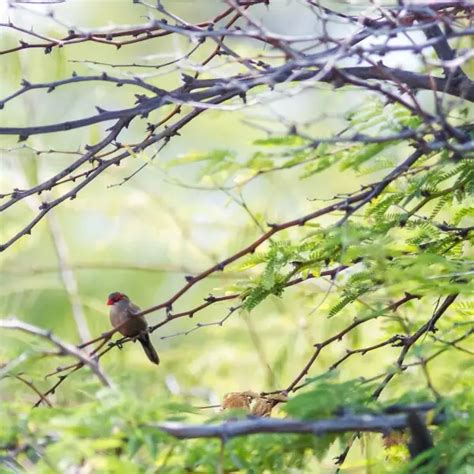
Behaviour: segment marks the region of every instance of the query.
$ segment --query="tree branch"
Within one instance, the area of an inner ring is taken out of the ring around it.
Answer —
[[[225,441],[231,438],[245,435],[265,433],[274,433],[312,434],[318,436],[330,433],[359,432],[370,432],[387,433],[409,427],[409,423],[407,419],[407,414],[413,412],[421,414],[434,408],[432,404],[427,407],[419,409],[415,407],[406,409],[406,413],[394,414],[379,414],[349,415],[336,418],[314,421],[304,421],[287,419],[265,418],[258,418],[226,422],[216,425],[189,425],[181,423],[172,422],[149,425],[180,439],[211,438],[219,438]],[[442,419],[438,418],[435,422],[439,423]]]
[[[103,373],[100,368],[97,361],[90,358],[88,354],[74,346],[61,340],[48,331],[16,319],[12,318],[13,319],[0,320],[0,328],[7,329],[17,330],[41,337],[47,340],[58,348],[62,354],[71,356],[77,359],[81,365],[85,365],[89,367],[104,386],[112,387],[112,384]]]

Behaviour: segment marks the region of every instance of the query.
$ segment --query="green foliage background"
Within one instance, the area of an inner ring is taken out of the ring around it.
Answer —
[[[432,463],[416,472],[432,472],[433,464],[446,466],[449,472],[472,472],[472,361],[466,353],[450,346],[429,364],[429,380],[419,364],[397,374],[377,402],[369,400],[381,376],[394,369],[400,348],[388,345],[376,351],[354,355],[327,376],[328,369],[350,349],[368,347],[400,333],[411,333],[430,318],[439,299],[457,292],[459,297],[437,326],[441,340],[454,340],[467,332],[474,313],[472,236],[442,231],[437,224],[464,227],[473,226],[474,165],[469,158],[454,160],[449,152],[441,150],[422,156],[412,175],[399,180],[341,227],[332,226],[345,214],[336,213],[278,234],[260,249],[203,282],[178,302],[176,312],[196,306],[207,296],[243,292],[242,308],[221,326],[195,327],[223,319],[230,305],[213,305],[193,319],[179,319],[151,335],[163,361],[158,369],[150,365],[137,345],[127,344],[122,350],[114,349],[101,362],[117,387],[104,390],[85,368],[69,378],[51,398],[54,408],[30,409],[38,396],[12,375],[1,379],[0,446],[19,449],[21,462],[35,472],[65,472],[78,466],[86,472],[213,472],[220,468],[242,472],[333,472],[332,458],[344,448],[351,435],[321,438],[291,435],[260,435],[230,440],[223,451],[218,440],[177,441],[152,426],[164,420],[206,423],[222,415],[193,407],[219,403],[225,393],[247,390],[268,391],[285,388],[303,367],[317,344],[344,329],[356,318],[368,321],[325,348],[309,372],[311,376],[326,375],[312,382],[276,414],[305,419],[330,417],[340,407],[377,409],[391,403],[432,400],[441,394],[450,421],[433,432],[437,448]],[[82,192],[79,198],[54,211],[67,246],[91,334],[98,335],[109,329],[105,300],[110,291],[121,290],[144,308],[163,301],[183,285],[185,275],[195,274],[234,253],[261,235],[267,224],[294,219],[326,205],[326,200],[381,179],[413,151],[406,143],[312,146],[307,136],[329,137],[343,127],[363,134],[394,133],[406,128],[422,130],[422,122],[398,105],[386,105],[370,94],[346,88],[336,92],[325,86],[273,101],[270,109],[260,103],[247,110],[209,111],[184,129],[154,160],[146,151],[107,173]],[[67,341],[79,342],[47,220],[1,256],[0,316],[13,316],[50,330]],[[93,64],[70,62],[77,59],[110,60],[107,46],[77,46],[55,50],[46,57],[41,50],[7,56],[1,65],[2,97],[14,91],[22,78],[48,81],[101,68]],[[79,85],[47,95],[40,91],[1,112],[6,127],[23,122],[46,123],[88,111],[91,96],[116,108],[128,106],[120,89]],[[71,160],[67,154],[38,155],[2,136],[1,189],[9,189],[33,184]],[[37,338],[7,331],[1,333],[0,364],[17,358],[12,373],[23,373],[43,391],[54,381],[43,377],[64,362],[39,356],[51,346]],[[381,435],[364,435],[356,441],[342,472],[401,472],[409,469],[405,446],[384,450]],[[77,7],[62,13],[93,27],[108,19],[115,24],[141,22],[136,9],[126,2],[87,11],[86,2],[77,2]],[[70,133],[32,137],[26,144],[37,149],[68,149],[74,143],[94,142],[103,131],[100,125]],[[177,47],[167,40],[145,46],[132,46],[113,53],[115,62],[133,61],[137,55],[167,55]],[[29,218],[38,202],[34,201],[7,215],[0,228],[2,241]],[[447,345],[426,336],[411,350],[407,363],[419,362]],[[285,284],[296,276],[305,278],[338,265],[354,266],[333,281],[319,277],[285,289]],[[287,133],[289,128],[273,117],[310,122],[302,136]],[[450,110],[457,125],[472,122],[472,111],[463,106]],[[392,312],[385,308],[407,292],[421,296]],[[150,163],[145,172],[123,185],[113,187],[144,162]],[[172,73],[152,80],[158,87],[171,87],[178,75]],[[196,21],[217,12],[217,4],[211,2],[192,18]],[[271,136],[247,123],[255,118],[273,130]],[[275,9],[274,27],[281,27],[284,6]],[[19,466],[6,462],[0,469],[13,473]],[[191,7],[184,3],[175,7],[189,17]],[[0,37],[2,48],[14,41],[8,34]],[[139,137],[139,128],[131,127],[128,140]],[[150,324],[160,321],[164,314],[151,314]]]

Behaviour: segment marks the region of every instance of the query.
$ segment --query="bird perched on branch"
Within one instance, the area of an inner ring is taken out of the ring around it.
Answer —
[[[159,365],[159,357],[151,342],[148,332],[147,333],[148,324],[143,316],[136,316],[141,312],[140,308],[131,302],[129,298],[125,294],[118,292],[114,292],[109,295],[107,305],[111,306],[110,311],[110,320],[113,327],[117,329],[124,336],[136,339],[140,342],[149,360],[155,364]]]

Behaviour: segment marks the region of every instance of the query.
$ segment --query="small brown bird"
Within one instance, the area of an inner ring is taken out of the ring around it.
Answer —
[[[107,305],[111,306],[110,311],[110,320],[113,327],[118,329],[121,334],[127,337],[136,338],[141,344],[147,356],[151,362],[158,365],[160,361],[157,353],[152,344],[147,330],[148,324],[143,316],[135,316],[141,311],[139,307],[132,303],[129,298],[125,294],[118,292],[114,292],[109,295]]]

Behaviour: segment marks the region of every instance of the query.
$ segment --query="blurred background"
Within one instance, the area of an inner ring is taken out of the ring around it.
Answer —
[[[0,318],[15,317],[49,330],[70,343],[97,336],[110,328],[106,300],[110,291],[123,291],[142,309],[163,302],[185,284],[185,275],[194,275],[248,245],[260,234],[265,223],[288,221],[322,206],[322,201],[344,191],[350,191],[375,178],[331,170],[301,180],[301,168],[265,174],[240,187],[250,176],[232,166],[208,173],[199,157],[217,150],[246,162],[259,148],[255,141],[269,136],[269,132],[284,135],[295,125],[312,136],[327,137],[343,129],[346,115],[363,107],[371,97],[348,87],[335,93],[323,84],[316,87],[277,87],[274,92],[264,91],[246,106],[236,100],[217,110],[210,110],[191,122],[159,152],[152,148],[105,172],[74,199],[55,208],[32,232],[0,255]],[[349,305],[338,318],[329,319],[325,316],[333,301],[326,298],[328,282],[317,279],[286,290],[282,298],[270,297],[250,314],[235,312],[224,324],[198,328],[195,324],[217,322],[227,315],[230,304],[215,304],[192,319],[180,319],[151,334],[162,361],[159,369],[149,363],[138,345],[128,344],[107,354],[101,362],[105,372],[122,388],[141,397],[178,396],[200,405],[219,403],[225,393],[243,390],[264,391],[281,388],[291,381],[313,351],[313,345],[346,326],[358,310]],[[181,73],[193,74],[214,48],[207,43],[194,54],[164,68],[136,68],[130,64],[155,65],[182,58],[195,46],[187,38],[173,36],[119,48],[89,43],[56,48],[49,54],[38,48],[1,56],[0,68],[2,98],[18,89],[22,78],[34,82],[47,82],[77,75],[101,74],[102,70],[119,77],[138,76],[165,90],[179,87]],[[61,170],[85,145],[96,142],[105,133],[104,123],[69,132],[34,136],[19,144],[16,137],[0,136],[0,194],[29,187]],[[95,105],[110,110],[133,106],[138,90],[99,83],[65,85],[48,95],[44,90],[33,91],[8,103],[0,113],[1,126],[47,124],[95,114]],[[54,18],[47,15],[48,7],[28,4],[12,8],[2,3],[1,17],[53,37],[62,37],[69,28],[89,29],[144,24],[151,10],[125,0],[87,1],[73,0],[54,6]],[[314,31],[318,26],[298,1],[274,1],[270,10],[263,6],[252,8],[252,17],[263,22],[269,30],[287,35]],[[41,377],[63,361],[37,360],[34,352],[47,343],[15,332],[1,332],[0,364],[26,352],[31,358],[18,360],[29,374],[37,374],[39,387],[47,388],[51,382]],[[234,291],[237,284],[252,276],[252,271],[241,270],[238,263],[198,284],[173,309],[176,313],[199,305],[208,294],[221,295]],[[36,195],[2,213],[0,232],[2,243],[15,234],[34,216],[41,201]],[[399,350],[391,347],[362,359],[354,357],[343,367],[343,379],[362,373],[368,377],[381,373],[395,358]],[[52,399],[59,405],[70,405],[94,396],[95,381],[85,371],[69,378]],[[370,334],[357,329],[337,346],[327,348],[311,371],[315,376],[344,354],[346,348],[377,341],[378,329],[373,324]],[[221,1],[167,1],[175,14],[193,23],[213,17],[226,7]],[[202,77],[227,76],[241,71],[241,67],[224,58],[215,58]],[[37,398],[15,380],[2,380],[1,396],[5,400]],[[272,55],[250,40],[234,39],[233,47],[244,55]],[[147,121],[136,121],[119,139],[131,144],[141,140]],[[18,44],[18,33],[1,29],[0,49],[5,50]],[[392,64],[416,69],[416,62],[402,54],[386,59]],[[361,5],[338,3],[339,11],[361,11]],[[153,113],[147,120],[158,121],[171,111],[171,107]],[[147,316],[151,325],[164,319],[164,311]],[[126,183],[122,182],[146,162],[147,166]],[[394,384],[393,393],[404,388]],[[347,25],[335,25],[342,32]],[[40,153],[52,149],[56,153]]]

